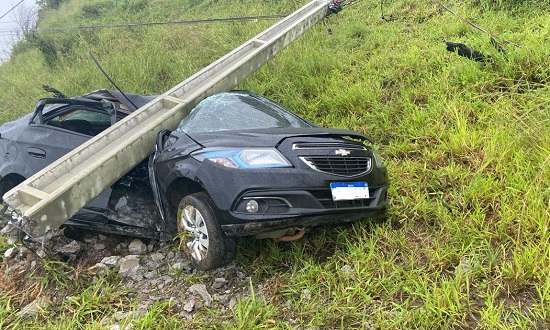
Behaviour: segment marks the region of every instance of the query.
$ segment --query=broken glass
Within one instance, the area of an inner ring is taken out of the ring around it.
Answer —
[[[183,119],[177,127],[176,131],[188,133],[195,133],[225,130],[260,129],[271,128],[294,127],[311,127],[310,124],[274,103],[267,99],[262,97],[248,94],[232,92],[234,93],[220,93],[209,97],[200,102],[187,117]]]

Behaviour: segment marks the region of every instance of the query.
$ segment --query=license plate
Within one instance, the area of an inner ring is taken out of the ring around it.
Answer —
[[[347,182],[343,183],[330,183],[333,201],[344,200],[366,199],[370,197],[369,194],[368,184],[365,182]]]

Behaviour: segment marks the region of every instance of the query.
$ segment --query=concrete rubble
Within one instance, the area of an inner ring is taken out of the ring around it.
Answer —
[[[179,312],[182,318],[191,319],[195,313],[203,308],[214,307],[219,309],[222,314],[236,307],[239,299],[250,295],[250,279],[241,268],[233,264],[208,272],[195,270],[183,252],[177,250],[176,245],[117,236],[107,237],[103,235],[88,234],[84,239],[69,239],[62,235],[50,241],[48,247],[34,246],[40,253],[30,248],[15,246],[5,251],[3,262],[9,264],[5,268],[7,272],[26,269],[30,272],[42,263],[39,256],[48,260],[87,260],[89,271],[93,274],[93,281],[97,281],[108,272],[116,272],[120,278],[122,289],[128,291],[128,297],[138,302],[133,311],[126,316],[125,322],[145,314],[156,303],[169,301],[172,309]],[[25,303],[19,312],[26,317],[32,317],[49,309],[50,303],[46,299],[38,298],[34,301]],[[113,316],[112,323],[107,322],[106,326],[113,328],[128,328],[128,326],[119,327]],[[260,293],[262,288],[253,288]]]

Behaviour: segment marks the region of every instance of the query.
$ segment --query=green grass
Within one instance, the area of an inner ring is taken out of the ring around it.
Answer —
[[[242,298],[233,311],[220,317],[215,307],[190,321],[181,320],[166,304],[156,304],[147,314],[131,322],[139,328],[263,328],[290,329],[317,326],[328,329],[371,328],[379,329],[440,328],[529,329],[550,327],[550,184],[550,59],[547,45],[550,39],[550,16],[544,9],[545,2],[489,1],[447,1],[455,11],[501,37],[523,45],[520,49],[507,44],[505,57],[489,45],[489,37],[463,23],[430,1],[383,1],[385,15],[394,21],[381,21],[378,1],[361,1],[328,20],[334,35],[330,36],[321,22],[237,87],[267,95],[319,125],[353,129],[375,137],[392,179],[388,220],[381,222],[362,221],[345,228],[322,228],[309,233],[305,239],[288,244],[242,239],[237,261],[265,291]],[[37,97],[46,96],[39,86],[49,84],[71,95],[109,86],[88,57],[91,50],[124,91],[154,94],[163,92],[273,23],[258,22],[100,30],[96,31],[40,32],[41,37],[59,42],[53,63],[39,49],[31,48],[0,67],[1,120],[8,121],[30,111]],[[64,12],[43,12],[44,26],[97,24],[287,13],[298,5],[287,1],[278,2],[176,1],[165,0],[88,2],[73,0],[63,5]],[[132,302],[122,298],[113,283],[103,292],[96,283],[77,287],[71,299],[46,310],[36,321],[15,319],[18,303],[7,292],[0,294],[0,322],[30,328],[95,328],[103,316],[132,308]],[[462,42],[493,57],[491,63],[477,63],[446,51],[443,40]],[[112,2],[114,10],[98,9],[102,16],[82,17],[82,13]],[[62,286],[68,273],[58,266],[56,283]],[[142,1],[150,4],[140,10]]]

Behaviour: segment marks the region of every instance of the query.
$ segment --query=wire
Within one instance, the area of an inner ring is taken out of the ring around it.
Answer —
[[[495,35],[489,31],[484,29],[473,23],[464,18],[439,1],[437,0],[431,0],[434,2],[439,5],[443,8],[448,11],[455,16],[465,23],[482,32],[492,37],[495,41],[500,38]],[[503,42],[512,44],[513,45],[518,48],[522,48],[521,45],[515,43],[507,40],[503,40]]]
[[[72,29],[93,29],[112,28],[133,27],[148,26],[165,25],[188,24],[197,24],[212,23],[225,22],[246,21],[267,20],[271,20],[285,17],[288,15],[278,14],[273,15],[257,16],[229,17],[231,18],[221,18],[207,19],[197,20],[175,21],[161,22],[139,23],[110,24],[104,25],[73,26],[64,26],[47,28],[39,29],[42,31],[67,30]]]
[[[17,36],[19,35],[18,32],[14,31],[6,31],[4,32],[0,31],[0,36],[8,37],[9,36]]]
[[[4,18],[6,16],[17,7],[22,3],[25,1],[23,0],[20,1],[20,2],[15,5],[9,10],[4,14],[1,17],[0,15],[0,19]]]
[[[126,99],[134,108],[133,111],[137,110],[138,108],[131,100],[117,85],[102,67],[94,56],[90,51],[89,54],[92,59],[96,65],[108,80]]]
[[[47,28],[41,28],[40,31],[53,31],[66,30],[91,29],[114,28],[147,26],[164,25],[189,24],[198,24],[226,22],[245,21],[268,20],[282,18],[288,16],[287,14],[273,14],[275,15],[255,16],[249,16],[225,18],[218,18],[198,20],[174,21],[142,23],[130,23],[106,25],[73,26],[63,26]],[[0,29],[0,35],[16,35],[20,31],[16,30]]]

